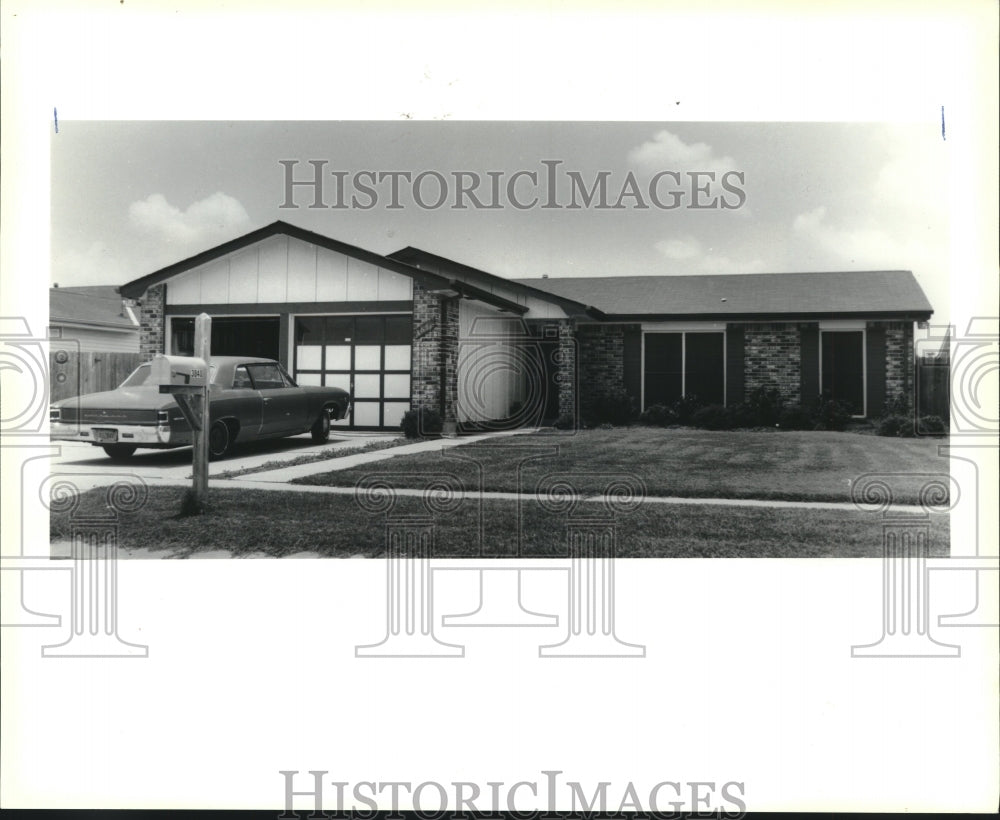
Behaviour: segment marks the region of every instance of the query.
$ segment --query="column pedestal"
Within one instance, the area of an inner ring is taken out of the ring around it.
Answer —
[[[522,570],[515,567],[509,568],[499,567],[478,570],[479,584],[479,605],[473,612],[443,616],[442,625],[447,627],[486,626],[512,627],[559,626],[559,616],[536,613],[524,607],[522,599]]]
[[[852,657],[959,657],[961,647],[940,643],[929,634],[928,570],[927,566],[929,527],[925,522],[915,523],[889,523],[883,525],[882,635],[874,644],[852,646]]]
[[[464,657],[464,647],[441,642],[433,635],[433,590],[430,557],[433,546],[433,519],[425,516],[399,516],[387,518],[386,529],[387,563],[387,581],[386,636],[377,644],[355,646],[355,657]]]
[[[568,590],[569,631],[566,640],[559,644],[539,647],[540,657],[645,657],[645,646],[630,644],[618,638],[615,631],[615,574],[616,530],[614,518],[571,518],[566,525],[571,559]]]
[[[81,518],[72,520],[71,535],[73,556],[70,603],[71,609],[71,635],[65,643],[42,647],[42,657],[148,657],[148,646],[129,643],[120,638],[118,632],[117,558],[118,546],[117,540],[118,528],[117,518]]]

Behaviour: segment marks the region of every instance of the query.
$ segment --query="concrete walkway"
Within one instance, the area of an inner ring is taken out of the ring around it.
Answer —
[[[433,452],[488,440],[534,432],[533,430],[513,430],[479,435],[427,440],[365,453],[359,453],[337,458],[273,469],[250,474],[234,479],[229,479],[234,485],[238,482],[249,482],[253,484],[264,484],[285,483],[300,478],[312,475],[350,469],[365,464],[405,455],[427,452]]]

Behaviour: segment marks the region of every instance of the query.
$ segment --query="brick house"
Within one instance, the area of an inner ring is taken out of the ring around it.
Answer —
[[[336,384],[350,389],[355,398],[352,413],[342,424],[359,428],[396,428],[405,410],[420,406],[438,409],[447,422],[471,426],[534,424],[577,412],[581,397],[627,391],[641,408],[695,394],[706,403],[735,404],[756,386],[775,386],[788,403],[812,404],[822,393],[849,403],[857,416],[877,415],[887,400],[900,397],[912,405],[914,322],[927,322],[933,310],[910,271],[729,275],[506,279],[412,247],[384,256],[281,222],[275,223],[123,285],[119,292],[139,305],[141,352],[148,358],[161,351],[188,355],[193,347],[193,317],[203,311],[213,316],[213,353],[275,357],[303,384]]]

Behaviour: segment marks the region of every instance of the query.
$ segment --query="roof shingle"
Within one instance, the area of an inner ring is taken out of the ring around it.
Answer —
[[[926,319],[934,311],[912,273],[908,271],[847,272],[670,276],[575,277],[517,279],[513,281],[591,306],[610,316],[668,315],[673,316],[799,315],[840,314],[909,314]]]
[[[69,322],[135,329],[136,325],[124,308],[122,298],[116,291],[115,286],[89,286],[66,288],[62,287],[50,288],[50,323]]]

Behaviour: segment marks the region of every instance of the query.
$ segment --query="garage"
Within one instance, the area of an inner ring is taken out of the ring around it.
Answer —
[[[212,319],[211,348],[214,355],[234,355],[278,359],[280,348],[280,325],[278,317],[234,317],[221,316]],[[170,350],[173,355],[194,356],[194,317],[172,317],[170,323]]]
[[[403,415],[411,406],[411,364],[412,316],[408,314],[366,315],[295,316],[294,325],[294,352],[292,371],[298,385],[337,386],[349,391],[354,397],[351,414],[336,424],[364,429],[398,428]]]

